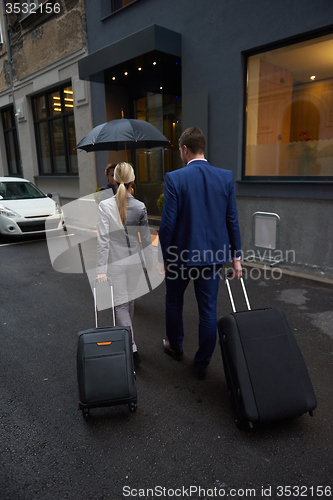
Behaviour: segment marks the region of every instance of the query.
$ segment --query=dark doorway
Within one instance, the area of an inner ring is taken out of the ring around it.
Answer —
[[[181,167],[178,149],[178,139],[182,131],[181,58],[157,51],[153,51],[113,67],[105,71],[105,81],[107,112],[107,120],[120,118],[122,109],[126,118],[136,118],[150,122],[160,130],[170,141],[171,145],[165,148],[155,148],[151,150],[132,150],[129,158],[136,172],[136,196],[146,204],[149,214],[158,216],[157,199],[163,191],[163,181],[165,173]]]

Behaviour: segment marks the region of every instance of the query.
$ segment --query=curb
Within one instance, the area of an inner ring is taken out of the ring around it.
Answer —
[[[278,278],[273,278],[274,272],[278,269],[280,272],[280,276],[278,280],[289,282],[294,284],[298,284],[306,286],[312,286],[327,289],[333,290],[333,279],[326,278],[298,272],[289,270],[279,266],[273,267],[263,264],[254,263],[250,263],[242,261],[242,267],[251,269],[256,268],[264,271],[265,275],[272,279],[276,279]],[[154,225],[150,226],[158,232],[160,226]],[[148,221],[156,224],[157,217],[153,218],[154,220]]]
[[[257,269],[263,271],[265,276],[270,279],[280,280],[296,284],[307,286],[313,286],[333,290],[333,279],[311,275],[290,270],[277,266],[272,267],[269,265],[242,261],[242,268]],[[73,226],[67,226],[68,228],[79,229],[82,231],[90,233],[96,233],[96,230],[80,228]],[[159,226],[149,224],[149,228],[155,230],[158,235]],[[278,270],[279,272],[279,277],[274,276]],[[231,267],[230,264],[225,267]]]
[[[273,268],[269,266],[261,264],[251,263],[244,263],[242,260],[242,268],[256,269],[264,271],[265,275],[269,278],[285,281],[296,284],[319,287],[333,290],[333,280],[328,278],[314,276],[293,271],[285,269],[281,267],[277,266]],[[279,278],[273,276],[275,275],[277,270],[279,270],[280,274]]]

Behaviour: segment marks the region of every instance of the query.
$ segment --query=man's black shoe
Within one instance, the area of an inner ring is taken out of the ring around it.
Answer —
[[[167,339],[163,339],[163,346],[164,352],[172,357],[176,360],[181,360],[183,356],[183,351],[175,350],[170,347],[170,344],[168,340]]]
[[[201,369],[195,366],[194,367],[197,380],[204,380],[206,376],[206,369]]]

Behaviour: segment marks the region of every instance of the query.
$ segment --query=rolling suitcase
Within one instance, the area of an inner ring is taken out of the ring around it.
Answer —
[[[98,319],[96,290],[97,278],[93,283],[95,318],[95,328],[78,332],[77,361],[77,376],[80,402],[78,410],[82,410],[83,417],[87,418],[91,408],[128,404],[130,411],[135,412],[137,408],[137,396],[132,348],[132,341],[130,327],[115,326],[115,317],[112,281],[108,279],[111,295],[111,302],[114,327],[98,327]]]
[[[312,417],[317,402],[306,365],[283,311],[272,308],[251,310],[243,279],[240,279],[248,310],[240,312],[236,311],[229,280],[226,276],[226,282],[232,307],[233,313],[221,317],[218,321],[219,342],[221,349],[225,375],[234,412],[236,425],[240,427],[247,425],[252,428],[254,422],[264,422],[299,416],[308,411]]]

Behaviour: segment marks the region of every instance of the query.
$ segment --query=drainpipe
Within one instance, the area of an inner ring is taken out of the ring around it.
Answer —
[[[14,87],[12,71],[12,63],[11,52],[10,39],[8,25],[8,21],[5,3],[5,0],[2,0],[2,7],[4,20],[6,43],[7,54],[8,60],[9,76],[11,93],[14,112],[14,117],[17,139],[18,151],[19,157],[18,174],[22,176],[23,169],[22,168],[21,152],[19,136],[18,123],[18,112],[16,108],[16,104],[14,92]]]

